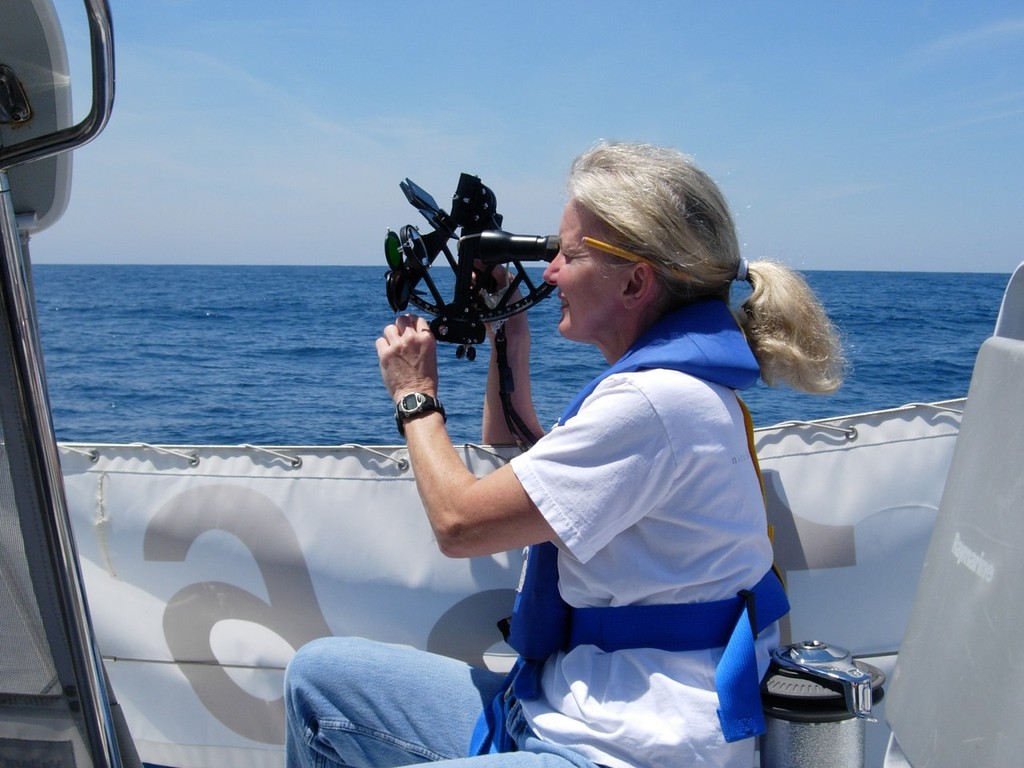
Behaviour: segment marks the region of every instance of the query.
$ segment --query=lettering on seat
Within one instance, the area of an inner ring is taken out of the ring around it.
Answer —
[[[951,549],[952,554],[958,565],[965,567],[972,572],[979,578],[988,583],[993,581],[995,574],[995,566],[985,558],[985,552],[977,553],[963,542],[958,531],[956,531]]]

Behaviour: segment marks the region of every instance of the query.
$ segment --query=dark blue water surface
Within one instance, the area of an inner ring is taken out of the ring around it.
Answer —
[[[109,443],[314,445],[398,443],[390,401],[381,383],[373,341],[393,316],[385,298],[381,267],[35,265],[34,280],[55,428],[61,441]],[[880,272],[809,272],[806,276],[844,336],[851,367],[846,383],[837,395],[815,397],[759,385],[745,395],[758,427],[792,419],[814,419],[965,395],[978,347],[992,331],[1008,275]],[[565,341],[556,332],[558,301],[550,299],[530,310],[535,399],[543,423],[552,423],[573,394],[605,366],[595,348]],[[441,395],[449,414],[448,426],[455,442],[478,441],[487,351],[475,362],[456,359],[454,346],[440,346]]]

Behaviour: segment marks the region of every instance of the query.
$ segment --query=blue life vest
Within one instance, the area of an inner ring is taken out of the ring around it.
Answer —
[[[637,648],[685,651],[725,647],[715,678],[720,707],[718,712],[726,742],[757,736],[765,732],[754,641],[759,633],[786,614],[790,606],[775,571],[769,571],[758,584],[730,599],[701,603],[574,608],[562,601],[558,589],[557,546],[548,542],[529,547],[523,583],[515,600],[507,642],[520,655],[501,691],[480,716],[470,747],[470,755],[510,751],[516,748],[504,725],[512,699],[531,700],[540,694],[539,675],[544,661],[555,652],[586,644],[608,651]],[[558,421],[560,425],[572,418],[599,383],[612,374],[658,368],[677,370],[736,390],[751,387],[759,377],[759,366],[726,303],[716,300],[692,304],[663,316],[634,343],[620,359],[577,394]]]

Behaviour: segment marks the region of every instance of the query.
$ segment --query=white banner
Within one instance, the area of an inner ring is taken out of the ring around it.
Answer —
[[[286,449],[63,445],[62,454],[67,493],[96,633],[114,688],[145,762],[177,766],[279,766],[283,741],[282,671],[297,647],[322,635],[355,635],[427,649],[499,669],[511,664],[511,651],[500,641],[495,622],[509,614],[521,566],[521,553],[454,561],[439,554],[423,511],[404,447]],[[959,413],[929,406],[756,432],[779,562],[794,608],[784,627],[787,640],[821,639],[862,654],[894,654],[902,634],[959,425]],[[505,459],[475,445],[459,447],[472,472],[485,475]]]
[[[437,552],[403,448],[280,449],[276,453],[244,448],[173,448],[75,445],[62,450],[67,495],[99,646],[144,761],[176,766],[280,764],[283,739],[282,671],[295,649],[315,638],[328,635],[356,635],[432,650],[499,669],[511,665],[511,651],[501,642],[496,622],[510,613],[521,566],[520,553],[470,560],[450,560]],[[468,466],[481,475],[503,462],[493,454],[474,447],[461,448]]]
[[[758,431],[756,443],[768,500],[769,522],[773,525],[776,562],[784,576],[793,610],[784,624],[784,643],[816,639],[842,646],[856,655],[888,655],[898,651],[937,512],[960,423],[962,400],[943,406],[920,406],[837,419],[824,424],[801,425]]]

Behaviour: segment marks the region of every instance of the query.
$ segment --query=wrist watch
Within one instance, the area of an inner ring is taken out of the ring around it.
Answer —
[[[440,413],[442,417],[446,422],[446,413],[440,401],[436,398],[420,392],[414,392],[405,395],[396,402],[395,419],[399,434],[405,436],[405,422],[424,414],[435,411]]]

